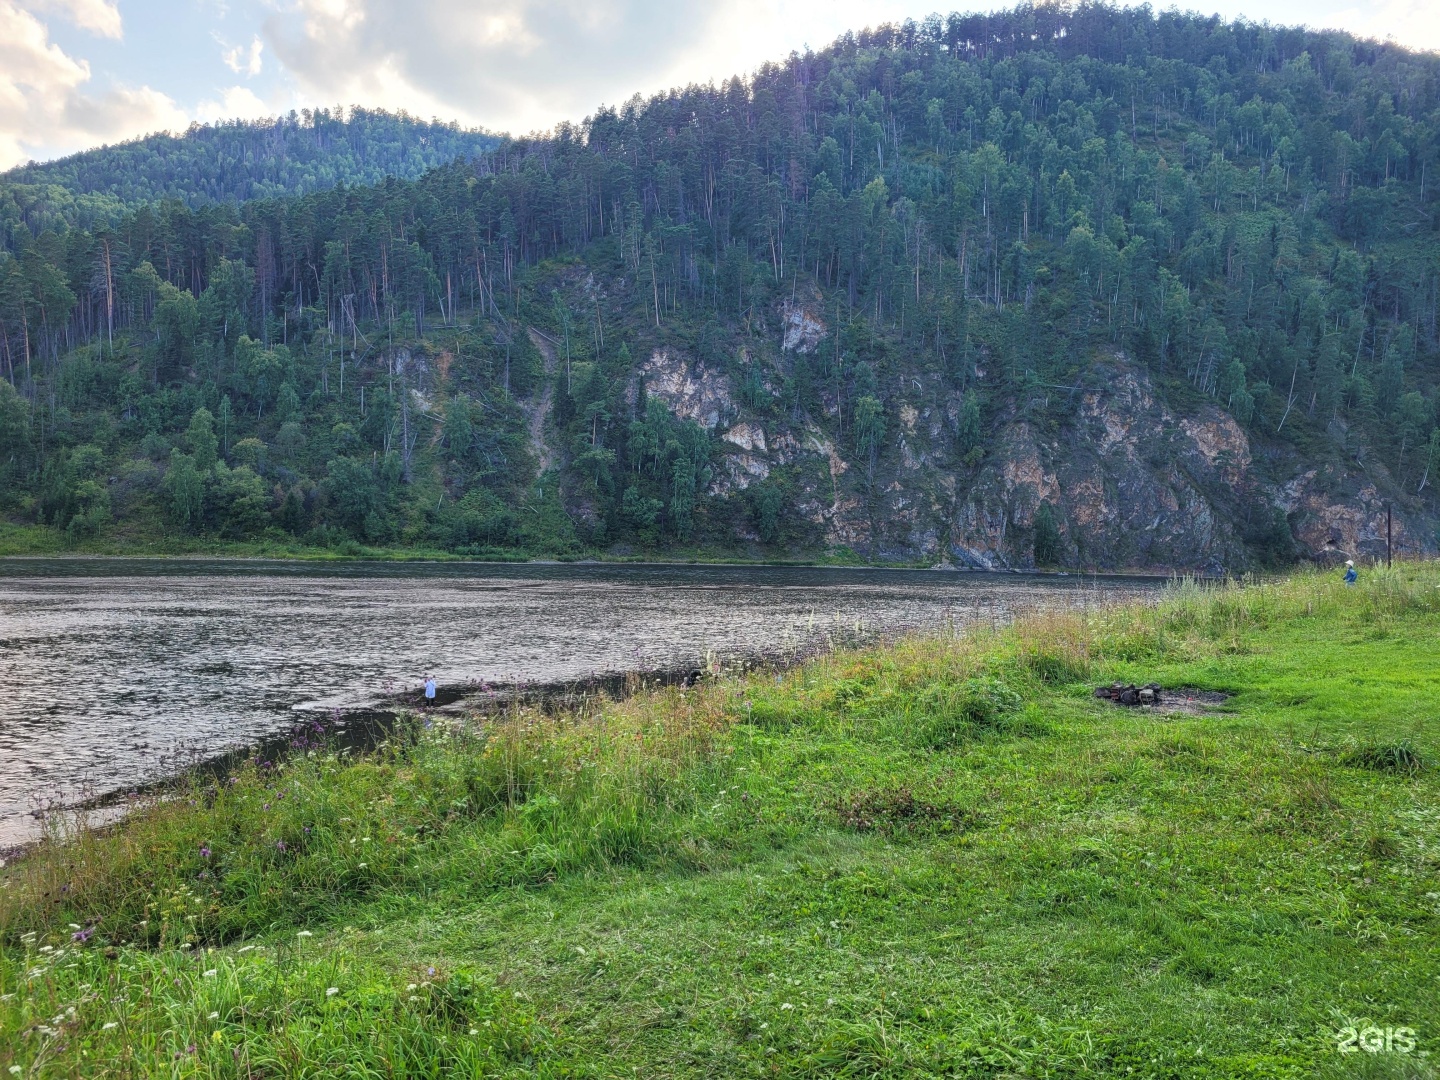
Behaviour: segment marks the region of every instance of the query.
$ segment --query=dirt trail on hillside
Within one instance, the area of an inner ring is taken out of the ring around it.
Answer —
[[[539,399],[529,409],[528,426],[529,442],[537,463],[537,475],[542,475],[556,463],[556,455],[545,439],[545,423],[551,409],[553,393],[552,378],[556,368],[556,360],[554,343],[534,327],[528,329],[528,336],[542,356],[545,379]]]

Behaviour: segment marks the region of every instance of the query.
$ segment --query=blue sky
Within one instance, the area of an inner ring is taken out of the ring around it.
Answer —
[[[193,121],[265,116],[314,105],[358,104],[398,109],[501,131],[532,131],[583,118],[597,106],[688,82],[718,80],[809,45],[819,48],[849,28],[929,14],[937,5],[893,0],[388,0],[0,0],[0,168],[160,130],[181,130]],[[1213,0],[1203,10],[1258,20],[1338,27],[1420,48],[1440,49],[1440,0]],[[965,11],[1011,5],[979,0]]]

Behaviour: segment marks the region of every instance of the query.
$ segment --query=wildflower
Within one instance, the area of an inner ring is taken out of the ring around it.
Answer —
[[[21,1066],[15,1065],[9,1066],[9,1074],[17,1076],[21,1074],[22,1070]]]
[[[409,983],[406,988],[407,992],[411,992],[417,989],[418,984],[414,983]]]
[[[475,1036],[479,1034],[478,1029],[474,1028],[470,1028],[468,1032],[469,1036]]]
[[[207,846],[202,845],[199,850],[199,853],[202,858],[209,859],[212,854],[211,849]]]
[[[213,1011],[208,1014],[207,1019],[212,1020],[218,1019],[220,1015],[218,1011]]]
[[[102,1025],[102,1031],[106,1031],[111,1030],[119,1026],[117,1021],[110,1021]]]
[[[436,973],[436,969],[432,966],[427,968],[427,975],[433,977]]]
[[[209,978],[210,977],[215,977],[218,973],[218,969],[210,969],[203,972],[203,977]]]
[[[781,1011],[786,1011],[793,1010],[794,1007],[792,1003],[786,1002],[782,1003],[780,1007]]]
[[[276,842],[276,846],[279,851],[282,852],[286,851],[286,844],[283,839]]]
[[[412,1003],[417,1002],[420,1000],[418,996],[410,995],[407,1000]]]
[[[325,992],[327,997],[331,997],[339,993],[338,987],[328,987]]]
[[[249,951],[253,950],[256,946],[252,945],[249,945],[242,947],[238,950],[238,954],[242,954]]]
[[[72,934],[72,941],[81,944],[87,942],[94,932],[94,928],[88,928],[83,930],[79,930]]]
[[[73,931],[77,931],[81,929],[81,927],[79,924],[69,923],[68,925],[69,929]]]
[[[358,868],[367,868],[369,863],[362,862],[358,864]]]
[[[313,936],[313,933],[307,930],[303,930],[297,933],[297,937],[309,937]]]

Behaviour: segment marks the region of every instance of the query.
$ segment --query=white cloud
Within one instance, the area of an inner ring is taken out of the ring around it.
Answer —
[[[307,99],[385,106],[518,132],[547,128],[560,120],[578,120],[603,103],[617,104],[637,92],[653,93],[675,85],[725,79],[809,44],[819,48],[847,30],[916,14],[912,6],[897,0],[587,0],[274,0],[276,7],[263,23],[266,44],[298,89]]]
[[[122,21],[117,5],[109,0],[31,0],[26,6],[35,11],[54,11],[78,27],[100,36],[116,39],[122,38]]]
[[[1378,0],[1370,5],[1342,9],[1331,16],[1313,20],[1316,25],[1341,27],[1359,35],[1383,40],[1390,39],[1407,48],[1429,50],[1440,49],[1440,6],[1433,0]]]
[[[265,22],[266,43],[301,89],[317,100],[403,107],[422,114],[436,114],[513,130],[547,127],[562,118],[580,118],[602,100],[626,97],[639,87],[657,85],[678,50],[688,50],[704,39],[723,10],[715,6],[662,0],[401,0],[292,0]]]
[[[47,26],[12,0],[0,0],[0,168],[7,168],[31,158],[45,158],[154,131],[186,127],[188,120],[169,97],[148,87],[117,87],[101,93],[85,93],[92,74],[88,61],[72,57],[49,39]],[[102,6],[77,3],[67,6],[74,9]]]
[[[262,65],[263,42],[257,34],[248,47],[240,45],[226,48],[222,40],[222,59],[226,66],[233,72],[253,77],[261,73]]]
[[[248,87],[241,85],[234,85],[223,90],[219,99],[201,103],[195,110],[195,118],[204,123],[213,123],[226,120],[243,119],[251,120],[274,116],[286,110],[284,104],[264,101]]]

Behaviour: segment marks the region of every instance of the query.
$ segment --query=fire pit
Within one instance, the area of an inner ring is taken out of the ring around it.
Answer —
[[[1108,686],[1098,687],[1094,692],[1094,697],[1127,706],[1154,706],[1162,703],[1163,693],[1162,689],[1158,684],[1152,683],[1141,686],[1116,682]]]

